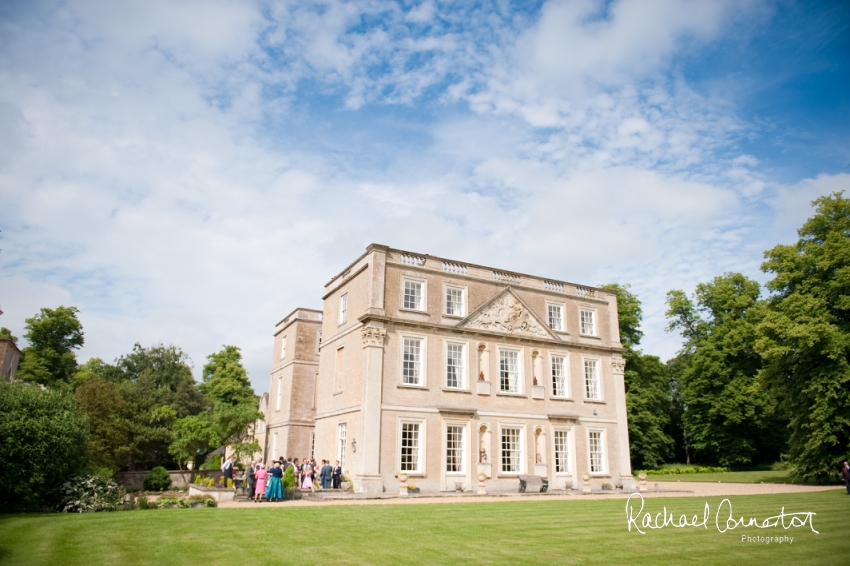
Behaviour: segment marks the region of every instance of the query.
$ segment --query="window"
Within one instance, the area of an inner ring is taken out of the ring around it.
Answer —
[[[420,424],[404,422],[401,426],[401,471],[411,471],[416,472],[420,471],[420,441],[419,437],[420,431]]]
[[[563,309],[562,305],[551,304],[547,304],[548,310],[548,323],[550,328],[557,331],[564,331],[563,313]]]
[[[409,385],[421,385],[422,340],[414,338],[403,338],[403,383]]]
[[[318,388],[319,373],[315,373],[314,376],[314,382],[313,384],[314,388],[312,402],[312,409],[316,409],[316,404]]]
[[[317,336],[317,343],[316,354],[319,354],[321,345],[322,334],[321,330],[319,330]]]
[[[446,472],[453,473],[464,473],[464,433],[465,427],[460,425],[447,425],[447,440],[446,444],[447,448],[446,457]]]
[[[446,315],[464,316],[464,289],[455,287],[446,287]]]
[[[348,293],[346,293],[341,296],[340,301],[339,324],[344,324],[347,320],[347,313],[348,297]]]
[[[423,310],[423,296],[424,286],[423,282],[404,279],[404,287],[403,308],[415,310]]]
[[[346,442],[347,436],[347,423],[338,423],[338,436],[337,459],[340,463],[341,468],[345,469]]]
[[[604,461],[603,440],[601,431],[589,431],[590,473],[604,473]]]
[[[311,433],[310,440],[310,459],[314,459],[315,439],[315,433]]]
[[[500,350],[500,389],[502,392],[515,393],[519,393],[519,372],[518,351],[506,350]]]
[[[344,356],[344,347],[341,347],[336,350],[335,377],[335,384],[334,386],[336,391],[341,391],[343,384]]]
[[[286,354],[287,339],[284,335],[281,340],[281,353],[280,358],[283,359],[285,358]]]
[[[278,444],[278,434],[276,431],[273,435],[272,456],[272,457],[276,457]]]
[[[465,344],[447,343],[446,348],[446,388],[457,388],[461,389],[465,387],[464,370],[465,348]]]
[[[566,360],[565,356],[559,355],[551,355],[551,368],[553,392],[553,396],[558,397],[568,397],[569,393],[566,376]]]
[[[501,471],[508,473],[521,473],[521,428],[515,427],[502,428],[501,437]]]
[[[283,386],[283,378],[279,376],[278,381],[278,387],[276,403],[276,410],[279,411],[281,407],[282,396]]]
[[[586,398],[592,400],[599,400],[600,398],[599,378],[598,371],[598,360],[586,359],[584,361],[584,367],[586,391]]]
[[[568,443],[569,437],[569,431],[563,430],[557,430],[554,432],[555,448],[555,473],[569,473],[569,447]]]
[[[580,330],[582,334],[591,335],[596,335],[595,318],[595,311],[586,309],[580,309]]]

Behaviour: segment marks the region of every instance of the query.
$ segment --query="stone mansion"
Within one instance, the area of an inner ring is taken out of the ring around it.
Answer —
[[[608,483],[633,487],[626,416],[623,349],[620,342],[615,292],[374,245],[325,285],[322,311],[299,307],[276,325],[270,389],[266,403],[264,439],[266,461],[281,456],[338,460],[359,493],[397,492],[402,470],[421,491],[472,490],[481,471],[488,476],[488,489],[516,491],[520,474],[548,477],[550,489],[580,488],[583,473],[588,472],[595,487]]]

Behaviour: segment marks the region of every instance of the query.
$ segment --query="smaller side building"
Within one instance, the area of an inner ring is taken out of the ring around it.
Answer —
[[[13,381],[16,379],[16,372],[20,357],[21,351],[11,339],[0,338],[0,378],[2,378]]]
[[[319,368],[319,347],[321,343],[322,311],[298,307],[275,326],[274,345],[271,378],[265,415],[264,448],[265,459],[269,460],[280,457],[301,458],[313,456],[316,399],[315,394]]]

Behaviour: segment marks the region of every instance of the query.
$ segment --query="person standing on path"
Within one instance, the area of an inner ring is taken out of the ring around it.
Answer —
[[[275,461],[269,473],[270,478],[266,490],[266,498],[271,501],[279,501],[283,499],[283,492],[282,483],[283,471],[279,461]]]
[[[313,468],[308,462],[305,466],[304,472],[302,475],[303,481],[302,485],[302,489],[310,488],[311,492],[315,492],[312,478],[313,476]]]
[[[337,460],[333,468],[332,473],[332,481],[333,489],[339,489],[340,487],[341,478],[342,474],[342,470],[339,461]]]
[[[322,466],[320,472],[321,486],[322,490],[329,489],[331,484],[332,468],[327,460],[322,460]]]
[[[248,497],[251,498],[254,496],[254,492],[256,481],[256,461],[252,460],[246,470],[245,477]]]
[[[255,475],[256,484],[254,491],[254,502],[261,502],[266,489],[266,484],[268,473],[265,469],[263,464],[259,462]]]
[[[234,468],[233,463],[234,459],[233,455],[226,460],[221,469],[224,474],[222,482],[222,487],[230,487],[232,484]]]
[[[846,459],[843,463],[842,474],[843,480],[847,489],[847,494],[850,495],[850,464]]]

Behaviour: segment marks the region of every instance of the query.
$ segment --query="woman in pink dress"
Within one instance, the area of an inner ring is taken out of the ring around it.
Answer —
[[[263,464],[259,464],[259,469],[255,473],[256,484],[254,496],[254,501],[257,502],[261,501],[266,489],[266,481],[269,473],[265,470],[265,466]]]
[[[308,463],[306,465],[304,473],[302,475],[302,489],[310,488],[311,492],[315,492],[312,479],[312,472],[313,474],[312,466]]]

